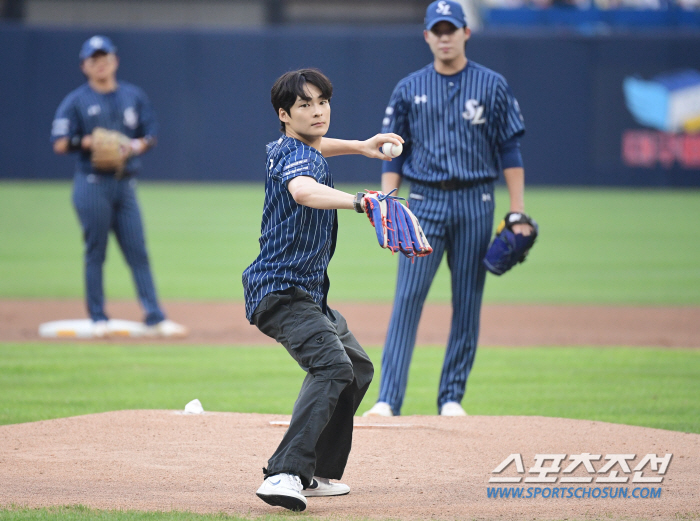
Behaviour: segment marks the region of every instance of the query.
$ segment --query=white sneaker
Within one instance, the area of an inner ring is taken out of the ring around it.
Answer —
[[[302,494],[306,497],[338,496],[348,494],[350,491],[350,487],[341,483],[333,483],[328,479],[314,476],[311,485],[302,491]]]
[[[447,402],[441,407],[440,414],[442,416],[467,416],[467,414],[458,402]]]
[[[302,485],[300,479],[297,475],[283,473],[270,476],[265,479],[263,483],[255,494],[268,504],[275,506],[279,506],[294,511],[304,511],[307,505],[307,500],[302,494]]]
[[[97,338],[104,338],[109,336],[109,326],[108,321],[104,320],[100,320],[92,323],[92,337]]]
[[[189,332],[188,328],[169,319],[166,319],[152,326],[146,326],[144,336],[153,337],[176,338],[182,338],[187,336]]]
[[[365,412],[362,416],[365,417],[370,417],[374,416],[383,417],[389,417],[394,416],[393,412],[389,404],[385,402],[377,402],[371,409]]]

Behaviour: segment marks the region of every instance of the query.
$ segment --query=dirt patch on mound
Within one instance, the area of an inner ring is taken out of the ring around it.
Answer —
[[[616,345],[637,346],[700,347],[700,307],[555,306],[535,305],[485,305],[482,310],[481,345],[508,346]],[[246,322],[243,304],[224,302],[168,302],[165,306],[170,318],[187,325],[191,330],[190,337],[176,342],[199,344],[274,344],[272,340]],[[39,341],[38,325],[52,320],[85,318],[83,301],[77,300],[0,300],[0,341]],[[340,303],[334,306],[346,317],[351,329],[364,346],[378,346],[383,344],[391,312],[390,304]],[[444,345],[447,341],[452,310],[449,305],[429,304],[424,309],[417,341],[419,345]],[[109,302],[108,311],[113,318],[141,320],[141,311],[133,300]],[[121,338],[117,342],[129,341]]]
[[[419,519],[694,519],[700,516],[700,435],[598,422],[538,417],[465,417],[411,416],[370,420],[356,417],[356,424],[375,426],[355,429],[354,445],[343,481],[352,487],[350,495],[333,498],[309,498],[308,514],[321,517]],[[171,411],[122,411],[0,427],[0,505],[18,504],[33,507],[80,504],[101,509],[180,510],[257,516],[281,511],[262,502],[254,494],[262,479],[261,469],[283,435],[285,429],[269,425],[272,420],[289,420],[287,416],[227,413],[184,415]],[[538,454],[565,455],[558,472],[545,473],[556,482],[546,483],[524,482],[539,475],[531,470]],[[648,454],[673,456],[664,474],[648,463],[635,479],[634,467]],[[572,473],[563,472],[573,456],[586,453],[602,456],[592,462],[593,473],[580,466]],[[489,498],[489,487],[523,488],[523,498]],[[522,457],[524,471],[519,473],[514,462],[498,475],[492,471],[512,453]],[[612,455],[628,455],[629,470],[619,466],[600,472]],[[497,484],[488,482],[493,477],[521,478],[519,483]],[[575,483],[561,482],[567,476],[591,481]],[[662,483],[632,481],[638,479],[662,479]],[[527,498],[528,489],[541,491],[535,497]],[[626,490],[627,497],[620,499],[621,490]]]

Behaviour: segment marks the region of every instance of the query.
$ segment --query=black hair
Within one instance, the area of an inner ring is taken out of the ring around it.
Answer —
[[[333,87],[330,81],[322,72],[317,69],[310,68],[287,72],[277,79],[271,90],[271,102],[278,117],[280,108],[289,114],[291,108],[296,102],[298,97],[307,101],[311,99],[305,91],[305,87],[307,83],[316,86],[321,92],[322,99],[330,100],[333,92]],[[281,121],[281,131],[285,133],[285,123]]]

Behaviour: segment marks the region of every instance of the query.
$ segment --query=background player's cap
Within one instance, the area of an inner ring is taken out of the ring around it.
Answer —
[[[92,56],[98,51],[102,51],[106,53],[116,53],[116,47],[108,37],[96,35],[84,42],[79,55],[80,60],[82,61]]]
[[[425,23],[426,30],[431,30],[434,25],[441,21],[446,21],[451,23],[458,28],[467,27],[467,20],[462,7],[460,3],[450,0],[437,0],[430,4],[426,10]]]

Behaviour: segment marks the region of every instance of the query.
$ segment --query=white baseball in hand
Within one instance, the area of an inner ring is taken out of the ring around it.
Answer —
[[[383,144],[382,148],[382,152],[386,155],[392,158],[398,157],[402,154],[403,148],[402,144],[395,144],[388,142]]]

